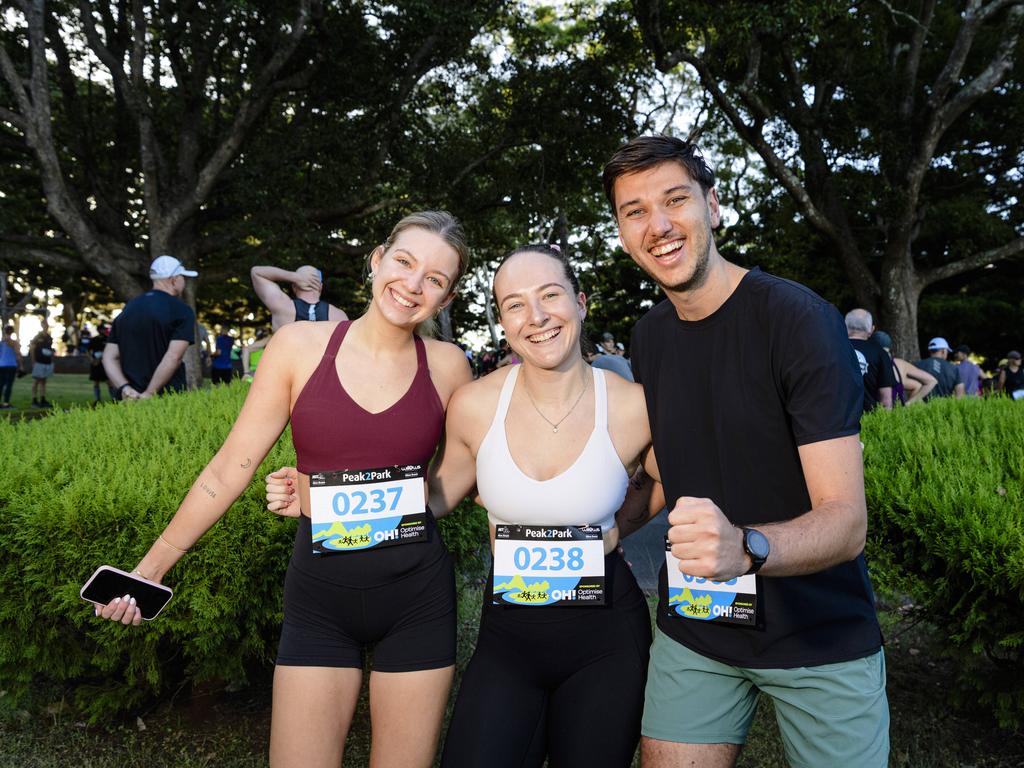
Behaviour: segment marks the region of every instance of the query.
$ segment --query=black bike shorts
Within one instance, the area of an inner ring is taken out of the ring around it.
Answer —
[[[372,669],[384,672],[405,672],[447,667],[455,663],[456,627],[456,605],[453,563],[429,515],[430,541],[390,547],[383,550],[320,556],[312,555],[309,517],[300,517],[295,547],[285,580],[284,619],[276,664],[287,666],[364,667],[363,652],[372,651]]]

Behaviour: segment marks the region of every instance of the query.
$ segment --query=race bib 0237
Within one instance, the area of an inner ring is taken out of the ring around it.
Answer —
[[[672,617],[754,627],[756,623],[757,595],[756,575],[745,575],[723,582],[687,575],[679,570],[679,560],[671,553],[671,546],[666,537],[665,550],[667,578],[668,609]]]
[[[497,525],[496,530],[492,591],[494,604],[541,607],[546,606],[605,605],[604,545],[601,526],[551,526]]]
[[[345,470],[310,474],[310,497],[313,553],[322,555],[427,541],[426,510],[423,479],[424,465],[406,465],[385,468]]]

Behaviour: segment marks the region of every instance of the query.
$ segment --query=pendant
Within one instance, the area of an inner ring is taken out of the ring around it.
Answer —
[[[558,428],[559,427],[555,426],[553,428],[553,433],[557,433],[558,432]]]

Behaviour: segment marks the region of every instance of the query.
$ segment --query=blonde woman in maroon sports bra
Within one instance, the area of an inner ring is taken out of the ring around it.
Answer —
[[[270,759],[272,768],[338,766],[361,686],[364,651],[373,648],[370,699],[372,727],[371,765],[424,768],[432,763],[453,673],[455,653],[455,602],[452,564],[425,504],[423,470],[441,440],[445,408],[454,390],[471,379],[468,362],[458,346],[416,336],[414,330],[451,301],[468,256],[461,227],[449,213],[423,212],[406,216],[371,256],[372,300],[365,314],[353,322],[292,323],[280,329],[268,346],[243,407],[225,443],[194,484],[173,519],[134,570],[157,582],[216,521],[249,484],[254,472],[291,419],[298,466],[297,497],[301,515],[285,588],[285,616],[274,680]],[[96,611],[105,618],[136,626],[142,618],[129,595]]]

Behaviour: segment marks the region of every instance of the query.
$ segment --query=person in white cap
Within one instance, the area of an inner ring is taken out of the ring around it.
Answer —
[[[179,259],[163,254],[152,262],[150,272],[153,288],[129,302],[113,323],[103,355],[103,364],[115,399],[135,400],[148,398],[167,391],[180,391],[186,387],[186,376],[182,358],[188,346],[195,342],[195,313],[180,297],[184,290],[186,277],[196,277],[198,273],[184,268]]]
[[[939,381],[932,391],[925,399],[926,401],[936,397],[942,397],[953,396],[957,398],[965,397],[965,386],[961,380],[959,368],[947,360],[948,356],[952,349],[944,337],[936,337],[931,339],[928,345],[929,357],[916,362],[915,366],[933,375]]]

